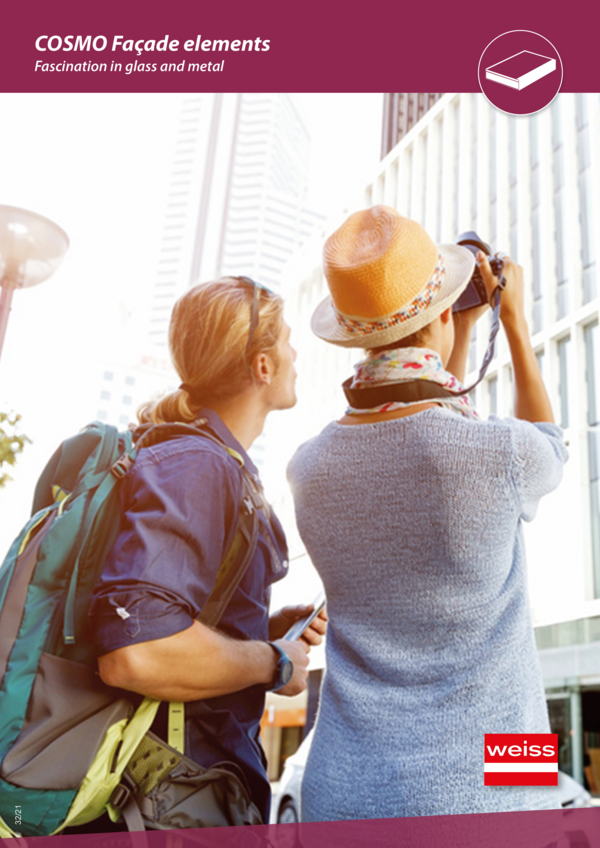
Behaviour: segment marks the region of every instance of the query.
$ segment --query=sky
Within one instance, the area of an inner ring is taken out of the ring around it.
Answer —
[[[71,244],[61,267],[50,279],[38,287],[16,292],[0,366],[0,409],[18,411],[22,416],[22,429],[32,440],[11,472],[13,479],[0,493],[0,550],[4,552],[26,519],[36,479],[58,442],[80,429],[94,416],[103,362],[127,357],[136,341],[124,330],[142,319],[146,283],[153,271],[178,117],[179,95],[166,94],[0,94],[4,131],[0,140],[0,204],[27,208],[51,218],[67,232]],[[363,187],[372,179],[379,161],[383,94],[309,94],[296,96],[307,119],[312,140],[309,202],[334,220],[344,208],[361,203]]]

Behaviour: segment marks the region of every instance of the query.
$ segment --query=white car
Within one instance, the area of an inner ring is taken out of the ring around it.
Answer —
[[[295,823],[300,821],[300,790],[303,773],[307,760],[313,733],[312,729],[294,754],[287,758],[280,781],[273,796],[271,808],[271,823]],[[592,798],[589,792],[569,775],[559,771],[558,789],[562,807],[568,809],[593,806]],[[576,848],[587,848],[590,842],[580,841]]]
[[[295,823],[300,821],[300,787],[313,735],[312,729],[294,754],[286,759],[282,775],[276,790],[273,795],[271,807],[271,823]]]

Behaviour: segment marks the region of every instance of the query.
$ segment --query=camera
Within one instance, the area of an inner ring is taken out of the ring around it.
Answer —
[[[453,312],[464,311],[489,302],[482,277],[476,264],[472,277],[466,288],[452,307]],[[475,255],[480,250],[490,257],[492,253],[491,247],[480,238],[475,231],[467,231],[456,238],[455,243],[465,247]],[[492,256],[490,260],[490,266],[495,276],[499,277],[502,266],[502,261]]]

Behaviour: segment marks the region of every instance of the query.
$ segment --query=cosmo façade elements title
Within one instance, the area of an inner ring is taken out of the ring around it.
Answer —
[[[237,51],[268,51],[270,47],[270,40],[258,37],[251,39],[207,39],[199,35],[192,39],[185,40],[181,46],[181,40],[172,39],[167,35],[160,39],[131,39],[121,35],[115,35],[112,39],[110,51],[134,52],[139,56],[148,52],[176,52],[182,46],[184,50],[190,52]],[[69,35],[65,36],[53,35],[39,35],[35,43],[36,50],[43,52],[74,51],[88,51],[104,52],[109,46],[109,39],[102,35],[93,36]]]

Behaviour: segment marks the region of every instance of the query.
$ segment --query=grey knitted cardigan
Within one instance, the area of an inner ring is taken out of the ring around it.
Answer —
[[[330,620],[326,648],[326,672],[317,724],[302,787],[302,819],[309,821],[543,809],[558,806],[553,787],[485,787],[483,773],[484,733],[549,733],[547,711],[528,605],[521,521],[533,519],[540,498],[558,485],[567,455],[558,426],[510,419],[472,420],[437,407],[407,417],[381,423],[347,426],[333,423],[299,449],[288,467],[301,537],[325,585]]]

